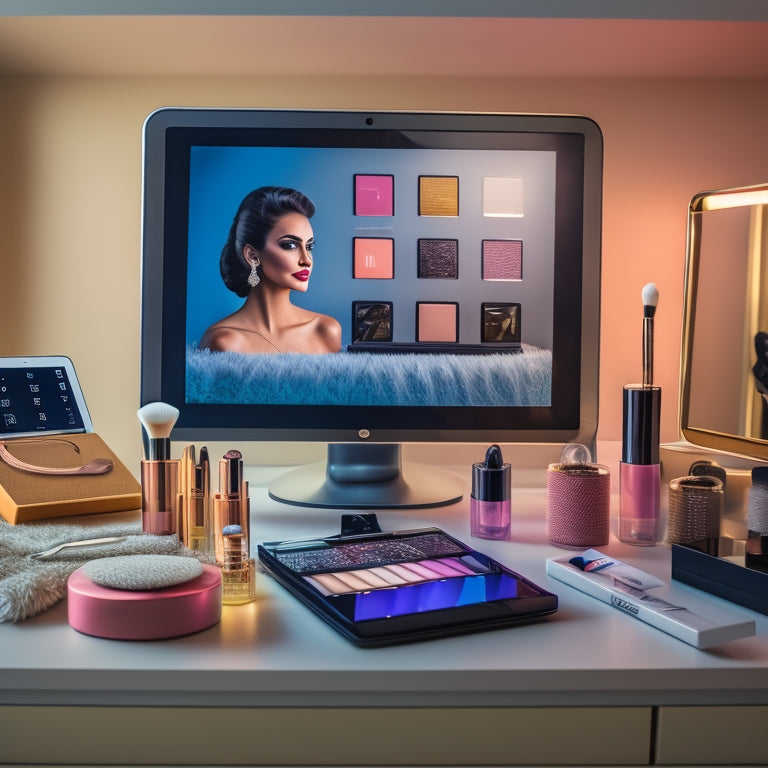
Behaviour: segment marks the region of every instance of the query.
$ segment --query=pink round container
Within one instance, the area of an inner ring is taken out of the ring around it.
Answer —
[[[151,640],[177,637],[200,631],[220,621],[222,601],[221,573],[218,568],[204,563],[202,575],[181,584],[152,590],[133,591],[109,588],[97,585],[83,574],[81,568],[72,573],[68,581],[68,622],[78,632],[103,638],[125,640]]]

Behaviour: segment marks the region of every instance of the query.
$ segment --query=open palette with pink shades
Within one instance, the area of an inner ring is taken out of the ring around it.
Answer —
[[[486,555],[475,550],[437,527],[402,531],[357,533],[346,532],[326,538],[263,543],[257,550],[265,570],[323,619],[351,641],[362,646],[384,645],[511,626],[550,615],[558,609],[557,597]]]

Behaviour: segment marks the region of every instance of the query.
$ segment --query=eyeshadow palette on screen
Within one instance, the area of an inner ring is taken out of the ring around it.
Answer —
[[[539,380],[527,390],[513,370],[534,360],[545,365],[549,383],[554,331],[554,283],[556,198],[556,152],[536,150],[470,150],[229,146],[192,146],[190,150],[186,322],[188,402],[249,402],[364,405],[401,405],[396,385],[370,381],[337,399],[325,382],[341,375],[364,379],[372,356],[389,355],[391,369],[414,366],[446,396],[443,402],[431,392],[423,404],[466,405],[463,394],[450,391],[451,365],[466,366],[470,354],[473,368],[488,380],[507,379],[497,371],[511,370],[509,389],[478,386],[472,405],[551,406],[551,385]],[[292,303],[335,318],[342,326],[342,347],[335,360],[311,360],[314,393],[308,393],[299,372],[306,361],[257,361],[252,380],[280,379],[280,389],[221,388],[222,376],[207,369],[215,363],[195,347],[209,324],[236,311],[243,302],[223,285],[217,260],[240,202],[252,189],[269,185],[295,188],[310,198],[317,209],[310,221],[315,239],[311,277],[305,293],[293,291]],[[418,404],[410,392],[403,404]]]

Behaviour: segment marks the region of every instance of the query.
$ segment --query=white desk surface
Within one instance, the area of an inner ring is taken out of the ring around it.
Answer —
[[[66,601],[38,616],[17,624],[0,624],[0,704],[202,706],[404,706],[734,705],[768,703],[768,618],[675,581],[660,595],[710,617],[722,612],[755,619],[758,635],[700,651],[546,576],[545,560],[568,553],[545,542],[545,492],[543,487],[513,487],[512,541],[496,542],[472,539],[475,546],[559,596],[559,612],[538,623],[488,632],[375,649],[360,649],[348,642],[264,573],[257,573],[258,600],[244,606],[224,606],[221,623],[207,630],[181,639],[147,642],[123,642],[85,636],[68,627]],[[253,542],[337,534],[341,512],[286,506],[269,499],[264,483],[270,472],[250,469]],[[382,528],[415,528],[434,525],[469,543],[469,488],[463,500],[447,508],[378,512]],[[665,545],[638,549],[619,542],[613,536],[603,551],[670,581],[670,551]],[[467,468],[450,470],[469,483]]]

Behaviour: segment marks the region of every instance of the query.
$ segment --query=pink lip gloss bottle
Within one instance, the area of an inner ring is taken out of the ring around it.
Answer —
[[[510,538],[511,516],[511,465],[504,463],[499,445],[492,445],[487,450],[484,462],[473,463],[472,472],[472,488],[470,500],[470,531],[472,536],[494,540],[506,540]]]
[[[622,458],[620,464],[620,504],[618,524],[618,538],[623,542],[638,546],[652,546],[657,543],[659,535],[660,487],[661,481],[659,454],[659,444],[661,397],[661,387],[634,384],[623,387],[623,429]]]

